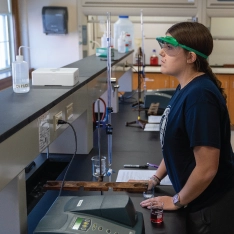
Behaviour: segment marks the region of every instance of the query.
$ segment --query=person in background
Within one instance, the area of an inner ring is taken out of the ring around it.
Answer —
[[[230,234],[234,234],[234,181],[233,152],[230,141],[231,136],[229,115],[226,104],[226,96],[220,82],[213,73],[208,63],[207,58],[211,54],[213,47],[213,40],[209,31],[204,25],[197,22],[181,22],[170,27],[166,33],[166,37],[159,37],[157,40],[162,48],[160,52],[161,60],[161,73],[176,77],[180,83],[177,88],[162,116],[160,127],[160,139],[163,157],[159,167],[156,172],[149,181],[149,187],[158,185],[163,178],[168,175],[176,193],[173,197],[169,196],[158,196],[141,202],[141,206],[150,208],[150,203],[155,200],[164,202],[164,210],[171,210],[186,209],[187,233],[206,234],[214,234],[219,233]]]

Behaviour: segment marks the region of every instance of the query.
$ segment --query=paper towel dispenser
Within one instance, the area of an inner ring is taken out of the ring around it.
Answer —
[[[46,34],[67,34],[68,32],[68,25],[67,27],[68,21],[68,12],[67,7],[47,6],[46,6],[42,8],[42,12],[43,28],[43,32]]]

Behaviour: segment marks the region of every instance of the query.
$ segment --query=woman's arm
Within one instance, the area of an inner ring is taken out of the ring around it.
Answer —
[[[156,171],[155,175],[161,180],[167,175],[167,172],[164,160],[163,158],[157,170]]]
[[[149,191],[153,186],[156,186],[161,183],[160,182],[167,174],[166,167],[164,161],[164,160],[163,158],[155,174],[156,178],[159,178],[159,181],[156,180],[158,179],[154,179],[154,175],[152,175],[152,179],[146,180],[135,180],[131,179],[127,181],[129,182],[142,182],[140,183],[144,182],[148,183],[148,187]]]
[[[208,186],[216,175],[218,169],[219,161],[220,150],[216,148],[212,147],[204,146],[198,146],[194,148],[194,153],[196,165],[183,188],[179,193],[180,201],[181,204],[185,205],[189,203],[200,195]],[[168,196],[161,196],[146,200],[141,202],[141,206],[145,207],[149,207],[151,202],[154,200],[162,201],[164,204],[164,210],[175,210],[180,208],[175,206],[172,200],[172,197]]]
[[[152,176],[150,180],[148,185],[148,189],[151,189],[153,185],[154,186],[158,186],[156,185],[160,184],[160,182],[167,174],[165,163],[163,158],[157,170],[156,171],[155,175]]]
[[[211,183],[217,172],[219,164],[219,160],[220,150],[216,148],[212,147],[204,146],[198,146],[194,148],[194,153],[196,164],[196,166],[192,172],[185,185],[183,188],[179,193],[180,199],[180,203],[183,204],[187,204],[199,196],[208,186]]]

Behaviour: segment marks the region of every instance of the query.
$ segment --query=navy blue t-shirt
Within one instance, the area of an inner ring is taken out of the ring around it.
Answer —
[[[195,159],[193,149],[196,146],[210,146],[220,149],[220,156],[218,172],[213,180],[206,190],[198,197],[187,206],[192,211],[196,211],[211,204],[216,200],[227,190],[232,186],[233,168],[233,153],[230,141],[230,121],[228,112],[224,98],[216,86],[208,76],[204,74],[196,78],[189,83],[182,89],[178,86],[175,93],[171,99],[168,106],[165,110],[160,125],[160,138],[163,155],[169,177],[171,180],[174,188],[177,193],[182,189],[195,166]]]

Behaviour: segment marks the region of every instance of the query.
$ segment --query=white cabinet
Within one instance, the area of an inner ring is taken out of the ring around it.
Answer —
[[[110,11],[112,15],[126,14],[127,15],[140,15],[141,8],[143,10],[144,16],[148,15],[149,16],[189,16],[191,17],[197,14],[197,2],[201,0],[128,0],[130,1],[122,0],[114,0],[110,1],[104,0],[95,0],[97,1],[89,0],[82,0],[82,12],[86,15],[106,15],[106,12]],[[183,9],[183,11],[180,10]]]
[[[211,20],[211,33],[214,38],[223,39],[228,39],[233,38],[234,40],[234,30],[232,30],[232,25],[234,28],[234,13],[232,18],[228,17],[212,17]]]
[[[229,1],[215,0],[207,0],[207,8],[234,8],[234,1],[230,1],[230,0]]]
[[[127,0],[129,1],[123,0],[114,0],[110,1],[104,0],[95,0],[97,1],[89,0],[82,0],[82,6],[101,6],[99,5],[106,6],[111,6],[109,5],[117,6],[122,3],[124,5],[129,5],[133,6],[138,5],[138,6],[141,5],[145,7],[146,7],[149,5],[161,5],[171,7],[172,5],[176,5],[181,7],[194,6],[196,5],[198,0]]]
[[[209,58],[210,65],[214,66],[226,64],[233,64],[234,44],[234,30],[232,30],[234,23],[234,14],[231,19],[231,17],[212,17],[211,20],[211,33],[214,39],[214,44],[213,51]],[[219,9],[213,9],[209,11],[216,11]],[[231,9],[233,15],[234,9]],[[223,9],[222,10],[226,12],[227,10]]]
[[[225,1],[211,0],[207,0],[206,13],[208,17],[233,17],[234,1]]]

